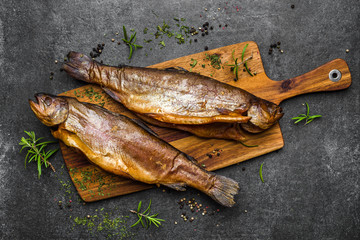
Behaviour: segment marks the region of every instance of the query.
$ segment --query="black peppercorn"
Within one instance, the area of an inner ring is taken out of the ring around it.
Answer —
[[[291,5],[291,8],[294,9],[295,5],[293,5],[295,4]]]
[[[202,36],[205,36],[205,33],[202,33]]]
[[[210,30],[213,30],[213,26],[212,27],[211,25]]]
[[[205,46],[204,49],[207,50],[208,50],[208,46]]]
[[[197,39],[194,39],[194,42],[197,42]]]

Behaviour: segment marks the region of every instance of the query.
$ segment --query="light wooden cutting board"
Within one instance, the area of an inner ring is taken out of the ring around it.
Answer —
[[[351,83],[351,77],[349,69],[345,61],[341,59],[335,59],[303,75],[282,81],[274,81],[268,78],[264,70],[257,43],[249,41],[187,56],[150,66],[152,68],[158,68],[181,67],[216,79],[220,81],[246,90],[257,96],[278,104],[284,100],[302,94],[323,91],[332,91],[348,88]],[[235,141],[225,140],[200,138],[181,131],[150,126],[154,131],[162,138],[178,149],[194,157],[210,171],[222,168],[262,155],[284,147],[284,143],[279,123],[261,134],[247,134],[245,143],[249,145],[258,145],[258,147],[248,148]],[[61,151],[72,180],[80,195],[84,201],[89,202],[126,194],[150,188],[153,186],[108,174],[95,166],[89,163],[83,155],[60,143]],[[94,85],[87,85],[80,88],[71,90],[60,95],[75,97],[80,101],[99,104],[112,111],[126,115],[132,118],[137,118],[120,104],[114,101],[98,87]],[[247,43],[244,59],[253,56],[247,63],[252,73],[257,73],[251,76],[239,66],[239,80],[234,82],[234,75],[227,64],[235,64],[231,54],[235,49],[235,57],[239,58],[238,62],[241,62],[241,56],[243,49]],[[212,67],[205,54],[211,55],[216,54],[220,56],[222,68],[218,70]],[[329,80],[329,72],[336,68],[341,74],[340,80],[336,81]],[[194,60],[198,61],[195,67],[190,67]]]

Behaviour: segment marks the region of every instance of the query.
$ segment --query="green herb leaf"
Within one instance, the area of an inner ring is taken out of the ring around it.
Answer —
[[[239,143],[246,147],[250,147],[248,148],[254,147],[258,147],[258,145],[248,145],[240,141],[239,142]]]
[[[310,116],[309,113],[310,113],[309,106],[305,101],[306,109],[306,116],[305,114],[301,114],[296,117],[293,117],[292,120],[297,120],[294,122],[295,124],[303,120],[305,120],[305,125],[306,125],[312,122],[314,119],[322,117],[322,115],[314,115]]]
[[[127,32],[125,26],[123,26],[123,31],[125,40],[128,40]]]
[[[247,63],[246,61],[244,64],[244,66],[245,68],[248,73],[249,73],[252,77],[253,75],[248,68]]]
[[[144,28],[143,33],[146,34],[147,34],[148,28]]]
[[[243,48],[241,60],[243,61],[244,59],[245,52],[248,45],[247,43],[244,48]]]
[[[128,41],[128,37],[125,26],[123,26],[124,39],[123,37],[122,39],[129,47],[129,55],[128,59],[130,60],[132,58],[133,52],[137,50],[138,48],[142,48],[142,46],[140,45],[135,44],[136,40],[136,34],[137,34],[134,29],[131,29],[132,32],[134,32],[131,36],[129,40]],[[144,30],[145,32],[145,29]]]
[[[192,63],[190,63],[190,65],[192,68],[196,66],[197,64],[197,60],[195,59],[191,59]]]
[[[259,170],[259,175],[262,182],[264,183],[262,172],[263,166],[264,163],[262,163]]]
[[[157,227],[161,226],[161,222],[165,221],[164,219],[156,218],[158,216],[158,212],[157,214],[150,215],[151,207],[151,199],[149,203],[149,204],[145,211],[141,213],[141,200],[138,205],[137,211],[131,210],[129,211],[137,215],[138,219],[139,218],[131,227],[133,227],[141,223],[144,228],[148,228],[153,224]],[[142,220],[145,219],[145,222]]]
[[[25,169],[26,167],[26,163],[28,163],[36,160],[37,164],[38,175],[39,179],[42,173],[42,165],[44,165],[46,169],[49,165],[55,173],[55,170],[51,163],[47,160],[59,149],[50,150],[46,152],[45,153],[45,148],[46,148],[48,144],[54,143],[53,141],[41,142],[39,141],[43,139],[44,138],[40,138],[36,139],[35,133],[33,131],[29,132],[27,131],[23,131],[30,137],[26,139],[23,136],[18,144],[22,146],[20,152],[25,148],[29,148],[27,153],[25,157]]]
[[[159,44],[159,45],[163,46],[161,48],[165,47],[166,46],[164,41],[160,41]]]

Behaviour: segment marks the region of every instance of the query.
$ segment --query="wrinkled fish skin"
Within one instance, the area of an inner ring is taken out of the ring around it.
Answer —
[[[68,55],[69,61],[63,65],[63,69],[70,75],[77,79],[92,83],[99,84],[108,94],[134,112],[145,115],[161,122],[193,125],[215,123],[215,122],[230,123],[241,123],[244,129],[250,132],[259,132],[269,128],[279,120],[283,115],[281,108],[275,104],[255,96],[246,91],[198,74],[182,71],[171,71],[147,68],[133,67],[126,66],[122,67],[105,66],[79,53],[71,52]]]
[[[37,102],[29,100],[31,108],[40,121],[49,126],[57,126],[57,129],[52,131],[53,136],[69,146],[80,150],[86,155],[90,162],[111,173],[150,184],[162,184],[178,190],[183,190],[186,185],[193,187],[207,194],[222,205],[231,207],[235,204],[233,197],[238,191],[238,184],[231,179],[208,172],[197,165],[194,159],[155,136],[126,116],[114,113],[95,105],[87,103],[82,103],[73,98],[65,97],[59,97],[41,93],[36,95]]]

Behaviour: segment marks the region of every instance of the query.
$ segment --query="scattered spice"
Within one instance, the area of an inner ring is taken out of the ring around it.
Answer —
[[[128,231],[126,227],[126,220],[127,216],[112,217],[111,214],[103,211],[105,209],[101,208],[99,214],[98,208],[93,215],[89,215],[89,214],[84,217],[75,217],[73,220],[73,231],[76,226],[82,227],[86,227],[92,239],[93,238],[97,238],[97,239],[101,238],[106,237],[106,239],[112,238],[121,239],[131,237],[135,235]],[[69,219],[72,219],[71,215]]]
[[[346,53],[349,53],[350,50],[348,49],[346,49]]]
[[[215,149],[211,152],[206,154],[206,157],[207,155],[210,159],[211,158],[216,155],[216,156],[220,156],[222,151],[224,150],[221,149]]]
[[[291,8],[294,9],[295,7],[294,3],[293,5],[292,3]]]

